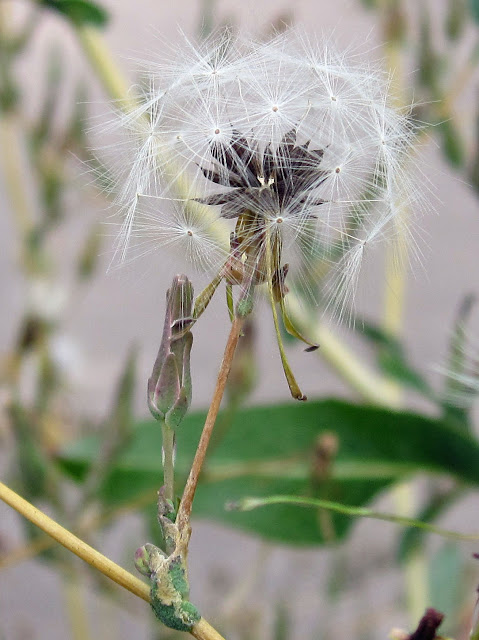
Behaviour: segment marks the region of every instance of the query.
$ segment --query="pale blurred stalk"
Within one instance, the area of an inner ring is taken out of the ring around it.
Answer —
[[[390,250],[386,252],[383,329],[390,338],[398,339],[402,337],[404,325],[404,314],[408,267],[408,244],[405,230],[410,213],[407,207],[403,205],[400,215],[401,219],[397,229],[396,251]],[[387,69],[393,74],[391,85],[391,93],[393,101],[398,108],[406,107],[408,102],[404,88],[404,77],[402,41],[407,29],[403,12],[402,0],[381,0],[380,9]],[[405,574],[407,606],[411,624],[421,617],[428,604],[429,597],[428,576],[425,554],[421,549],[409,552],[405,562]],[[413,518],[416,507],[416,490],[414,481],[400,483],[393,490],[393,497],[398,515]],[[400,385],[395,384],[391,393],[395,393],[397,406],[403,405],[403,393]]]

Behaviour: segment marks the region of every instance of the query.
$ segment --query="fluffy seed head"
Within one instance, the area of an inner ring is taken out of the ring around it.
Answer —
[[[240,41],[227,32],[197,47],[186,41],[171,62],[149,65],[144,99],[138,109],[120,117],[120,125],[127,133],[133,150],[127,175],[123,176],[118,198],[125,215],[116,251],[123,258],[127,247],[140,254],[162,246],[170,246],[203,269],[227,269],[231,284],[260,283],[268,278],[265,239],[271,245],[272,257],[271,275],[279,281],[281,265],[287,262],[292,277],[298,276],[309,291],[317,297],[319,278],[328,283],[331,296],[349,303],[354,299],[355,286],[366,249],[380,239],[393,235],[403,224],[401,213],[406,205],[417,204],[418,195],[410,174],[410,147],[414,133],[407,115],[392,108],[388,96],[389,78],[370,64],[349,61],[326,42],[312,42],[303,35],[289,31],[266,43]]]

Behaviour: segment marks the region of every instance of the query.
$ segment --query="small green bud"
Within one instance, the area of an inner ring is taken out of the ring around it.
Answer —
[[[195,321],[192,316],[193,294],[193,286],[186,276],[182,275],[174,277],[171,288],[167,291],[167,305],[161,345],[154,365],[152,374],[148,382],[148,406],[155,419],[164,420],[171,429],[179,425],[187,411],[191,402],[191,392],[190,355],[193,339],[190,329]]]
[[[134,557],[135,566],[141,574],[153,579],[152,576],[158,574],[163,568],[168,566],[168,559],[165,553],[160,549],[151,543],[147,543],[135,551],[135,559]]]
[[[135,551],[134,561],[135,567],[139,573],[149,578],[151,576],[152,572],[150,568],[150,555],[147,549],[147,545],[139,548]]]
[[[254,305],[254,288],[250,285],[243,293],[237,303],[236,308],[236,316],[240,318],[246,318],[252,312]]]

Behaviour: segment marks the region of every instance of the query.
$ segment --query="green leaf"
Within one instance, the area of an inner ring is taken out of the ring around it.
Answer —
[[[468,600],[467,582],[464,578],[465,570],[465,563],[464,554],[457,544],[445,542],[433,555],[429,563],[429,599],[428,604],[439,611],[447,612],[445,624],[441,631],[446,634],[448,630],[452,633],[459,622],[458,618],[462,619],[462,611],[463,603]]]
[[[391,336],[379,326],[363,319],[358,318],[357,321],[358,332],[362,335],[372,344],[378,349],[378,360],[382,371],[405,386],[413,389],[421,393],[428,398],[432,400],[436,400],[435,394],[423,376],[409,363],[402,344],[396,338]]]
[[[449,507],[464,493],[464,487],[455,487],[447,492],[440,492],[430,497],[424,508],[419,513],[416,517],[419,521],[430,522],[437,519]],[[420,548],[423,540],[424,533],[421,529],[415,528],[411,528],[406,530],[401,538],[398,551],[398,556],[399,560],[405,560],[410,553]]]
[[[450,119],[441,122],[438,126],[438,130],[439,134],[442,138],[442,149],[446,158],[454,168],[460,168],[464,165],[465,159],[465,150],[463,141],[459,130],[455,123]]]
[[[62,14],[76,24],[91,24],[98,27],[104,27],[108,21],[108,13],[103,7],[96,3],[86,0],[41,0],[40,4]]]
[[[133,435],[133,401],[135,389],[136,365],[136,348],[131,347],[128,354],[120,377],[116,387],[112,410],[106,422],[102,426],[102,437],[101,442],[97,442],[97,449],[88,467],[83,486],[83,497],[84,504],[93,498],[101,498],[104,483],[109,481],[111,475],[110,471],[115,465],[122,452],[126,450]]]
[[[242,513],[225,510],[224,505],[248,495],[267,497],[275,494],[314,497],[355,506],[365,505],[378,493],[403,477],[422,471],[451,475],[469,484],[479,484],[479,446],[472,436],[442,421],[411,413],[401,413],[379,408],[360,406],[335,400],[246,409],[237,413],[230,428],[207,461],[193,509],[195,515],[210,518],[263,536],[269,539],[291,544],[320,544],[339,540],[346,535],[352,524],[351,517],[340,513],[330,514],[292,504],[278,504],[263,510]],[[161,430],[156,422],[149,421],[138,424],[129,448],[117,460],[102,490],[102,498],[110,505],[122,504],[150,491],[152,506],[161,481]],[[178,433],[176,470],[177,480],[185,481],[204,421],[204,412],[187,415]],[[94,459],[99,448],[98,437],[88,437],[75,442],[62,453],[60,462],[69,473],[81,479]],[[325,436],[337,439],[337,454],[330,460],[327,471],[320,475],[315,459],[319,443]]]
[[[438,88],[438,80],[440,73],[440,58],[434,46],[435,42],[432,32],[430,11],[422,4],[420,18],[420,31],[418,57],[418,68],[419,66],[418,80],[421,86],[430,90],[435,96]]]
[[[479,0],[469,0],[469,9],[471,14],[473,18],[476,22],[479,22]]]
[[[288,640],[292,635],[293,626],[290,612],[284,602],[279,602],[275,607],[274,611],[273,634],[272,633],[273,640]]]
[[[475,296],[469,294],[462,301],[457,312],[450,338],[448,358],[445,367],[442,371],[443,378],[442,405],[445,418],[450,421],[465,429],[470,429],[470,410],[479,393],[479,374],[478,351],[470,337],[468,329],[471,314],[476,302]]]
[[[449,0],[444,28],[447,38],[453,42],[458,40],[462,35],[467,22],[467,0]]]

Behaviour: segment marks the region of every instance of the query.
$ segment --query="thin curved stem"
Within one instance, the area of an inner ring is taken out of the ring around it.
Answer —
[[[189,474],[178,511],[176,522],[180,531],[184,531],[188,527],[194,498],[200,474],[206,455],[207,450],[216,420],[238,342],[244,322],[243,318],[236,317],[233,321],[220,368],[214,392],[195,456]]]
[[[269,300],[271,308],[276,337],[283,369],[292,397],[303,402],[307,399],[301,390],[290,367],[284,348],[279,324],[275,298],[273,290],[273,260],[272,241],[270,231],[266,228],[265,236],[267,275],[267,283]],[[279,269],[279,264],[274,266]]]

